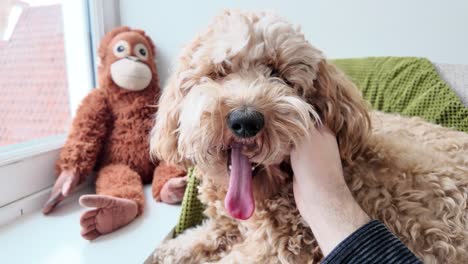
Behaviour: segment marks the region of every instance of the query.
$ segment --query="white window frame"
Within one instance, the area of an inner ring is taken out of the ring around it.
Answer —
[[[9,222],[27,213],[39,210],[48,197],[56,178],[55,173],[55,164],[67,135],[59,135],[12,145],[0,149],[0,226]],[[69,92],[70,112],[73,118],[81,101],[96,84],[96,66],[94,62],[97,44],[104,34],[110,29],[120,24],[119,0],[68,0],[62,3],[66,64]]]
[[[97,47],[98,47],[102,37],[108,32],[114,28],[121,25],[120,14],[120,0],[88,0],[89,4],[89,8],[91,28],[91,41],[93,49],[93,57],[95,62],[98,57],[97,52]],[[97,76],[97,65],[98,64],[94,63],[94,76]]]

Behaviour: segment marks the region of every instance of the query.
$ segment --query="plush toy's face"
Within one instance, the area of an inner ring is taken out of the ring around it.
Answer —
[[[105,64],[110,65],[110,76],[114,83],[121,88],[132,91],[141,91],[148,87],[152,78],[152,70],[151,65],[154,64],[153,59],[153,52],[146,38],[139,33],[130,31],[121,33],[114,37],[107,48]]]

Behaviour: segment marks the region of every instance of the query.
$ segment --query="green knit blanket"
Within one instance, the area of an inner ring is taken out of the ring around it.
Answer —
[[[374,109],[391,113],[397,113],[407,116],[419,116],[428,121],[468,133],[468,110],[450,87],[441,79],[430,61],[423,58],[397,57],[369,57],[371,58],[347,59],[340,59],[332,61],[350,77],[362,92],[364,98],[371,104]],[[188,228],[200,224],[203,219],[203,206],[197,198],[198,187],[198,181],[195,176],[196,171],[192,169],[189,173],[188,184],[182,204],[182,210],[180,218],[175,230],[176,236]]]

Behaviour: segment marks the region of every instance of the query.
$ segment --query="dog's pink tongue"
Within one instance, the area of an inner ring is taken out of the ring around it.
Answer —
[[[245,220],[251,217],[255,207],[252,190],[252,167],[248,157],[242,154],[241,147],[240,145],[233,145],[231,152],[231,167],[229,187],[225,200],[225,207],[231,216],[235,218]]]

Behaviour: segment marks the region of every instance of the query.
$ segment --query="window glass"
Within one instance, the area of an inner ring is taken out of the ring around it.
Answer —
[[[61,0],[25,0],[21,1],[9,0],[0,0],[0,7],[0,150],[4,147],[33,140],[64,134],[69,126],[71,118],[69,107],[68,91],[65,58]]]

